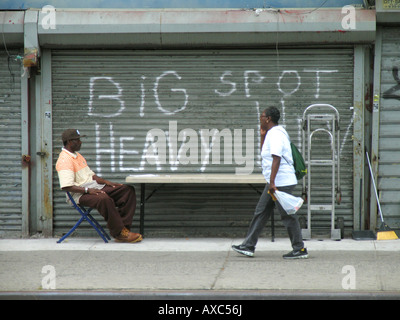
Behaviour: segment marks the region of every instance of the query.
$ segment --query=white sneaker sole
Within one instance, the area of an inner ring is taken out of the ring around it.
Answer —
[[[254,253],[247,251],[242,250],[234,248],[232,248],[235,252],[251,257],[255,256],[254,255]]]
[[[290,257],[282,257],[285,259],[308,259],[308,253],[307,255],[303,255]]]

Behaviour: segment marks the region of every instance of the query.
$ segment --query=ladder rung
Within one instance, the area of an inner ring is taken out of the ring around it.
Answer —
[[[332,210],[332,205],[310,205],[310,210],[324,210],[329,211],[327,210]]]
[[[312,120],[332,120],[336,118],[332,115],[322,114],[310,114],[308,117]]]
[[[331,160],[311,160],[308,162],[312,165],[331,165],[335,163],[335,161]]]

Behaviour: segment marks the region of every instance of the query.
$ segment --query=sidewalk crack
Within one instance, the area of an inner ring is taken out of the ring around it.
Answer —
[[[224,272],[229,260],[230,254],[231,252],[230,247],[227,252],[227,254],[221,268],[219,270],[210,288],[211,290],[215,290],[216,285],[222,274]]]

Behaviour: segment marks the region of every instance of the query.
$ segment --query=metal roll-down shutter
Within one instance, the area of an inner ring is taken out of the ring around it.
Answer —
[[[342,204],[336,208],[336,214],[343,217],[347,227],[353,226],[352,188],[353,54],[352,48],[316,49],[298,48],[274,50],[240,50],[80,51],[52,51],[53,87],[53,128],[54,164],[62,145],[60,135],[66,128],[76,128],[86,135],[81,152],[86,158],[92,170],[110,180],[124,182],[126,175],[137,173],[225,173],[235,173],[239,167],[261,173],[259,151],[259,115],[267,106],[276,105],[282,113],[280,124],[285,125],[292,139],[301,148],[301,119],[304,108],[313,103],[330,103],[339,110],[341,118],[341,175]],[[146,204],[146,235],[244,236],[259,196],[253,189],[246,186],[208,185],[166,185],[159,189]],[[64,194],[60,191],[56,172],[54,177],[54,213],[55,233],[63,232],[73,224],[72,210],[65,205]],[[157,141],[165,148],[165,153],[154,157],[150,164],[144,156]],[[330,215],[322,214],[314,217],[313,226],[329,229]],[[210,151],[212,136],[220,142],[219,164]],[[314,179],[323,187],[331,178],[327,172],[321,171]],[[326,193],[323,189],[315,195],[316,201],[325,201]],[[198,147],[197,154],[193,148],[188,151],[189,141]],[[277,233],[283,230],[281,223],[277,222]],[[301,183],[295,193],[301,194]],[[148,195],[155,186],[148,186]],[[301,215],[307,213],[302,207]]]
[[[379,120],[379,175],[377,183],[381,205],[385,221],[391,228],[400,229],[400,204],[399,200],[400,182],[400,148],[399,144],[400,134],[399,128],[400,122],[400,51],[400,27],[386,27],[382,29],[381,78]],[[380,222],[380,217],[378,217],[378,227]]]
[[[0,54],[0,124],[0,147],[1,151],[0,156],[0,185],[2,190],[0,194],[0,236],[15,237],[21,236],[22,220],[22,214],[27,214],[22,209],[22,173],[21,164],[22,155],[21,146],[22,146],[21,131],[21,62],[15,60],[16,52],[7,52],[1,51]]]

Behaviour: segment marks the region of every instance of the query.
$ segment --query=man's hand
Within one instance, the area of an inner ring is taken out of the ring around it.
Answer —
[[[100,189],[88,188],[88,190],[87,194],[95,195],[104,194],[106,193]]]
[[[118,186],[122,186],[122,184],[120,183],[116,183],[108,181],[106,181],[107,183],[105,184],[114,188]]]
[[[269,191],[273,193],[277,190],[278,190],[275,184],[274,183],[270,183],[269,187]]]
[[[108,186],[110,186],[114,188],[118,186],[120,186],[123,184],[111,182],[102,178],[98,177],[99,176],[94,175],[93,178],[95,180],[100,184],[104,184]]]
[[[269,189],[269,193],[273,195],[275,192],[276,191],[278,190],[274,183],[271,184],[270,182]]]

